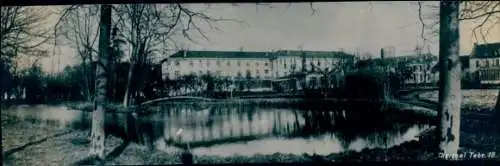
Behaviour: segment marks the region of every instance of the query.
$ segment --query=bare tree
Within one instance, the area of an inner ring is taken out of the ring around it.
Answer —
[[[425,5],[421,2],[417,2],[419,11],[419,19],[422,25],[421,37],[426,41],[428,41],[425,34],[425,30],[430,30],[431,34],[440,36],[440,82],[440,96],[439,100],[440,116],[441,121],[438,132],[441,139],[439,149],[445,152],[455,153],[458,148],[460,109],[459,104],[452,103],[461,103],[460,84],[460,75],[456,76],[457,72],[460,73],[458,62],[458,41],[459,37],[454,35],[458,32],[459,21],[481,21],[473,29],[473,36],[476,41],[480,41],[477,34],[480,34],[483,41],[486,41],[486,37],[492,29],[498,26],[500,22],[500,2],[496,1],[462,1],[460,2],[453,2],[451,5],[447,2],[441,2],[441,6],[431,5]],[[495,108],[497,116],[500,109],[500,89]],[[423,10],[426,6],[435,12],[425,16]],[[425,21],[431,19],[431,24]],[[457,81],[452,83],[449,81]]]
[[[119,19],[118,23],[120,27],[125,30],[125,37],[129,43],[132,49],[130,57],[130,66],[123,104],[126,107],[129,103],[130,94],[132,94],[139,89],[131,89],[134,66],[145,61],[151,53],[158,52],[165,54],[165,50],[171,46],[175,46],[175,42],[173,36],[178,33],[190,40],[194,42],[191,31],[198,32],[204,39],[209,40],[203,31],[199,24],[204,23],[214,30],[219,30],[215,23],[222,21],[236,21],[231,19],[215,18],[205,14],[205,10],[200,11],[196,11],[187,7],[183,4],[174,3],[172,4],[137,4],[123,5],[115,7]]]
[[[12,93],[12,92],[16,93],[16,89],[9,78],[13,78],[13,73],[15,73],[17,67],[16,60],[24,55],[34,56],[47,55],[45,49],[40,47],[47,43],[51,37],[49,29],[43,26],[43,20],[49,13],[45,12],[39,8],[35,7],[15,6],[1,6],[0,11],[0,73],[2,73],[2,81],[0,81],[0,92],[3,96],[4,92]]]
[[[105,156],[104,155],[104,146],[105,140],[104,123],[105,125],[104,112],[105,112],[104,107],[106,100],[106,87],[107,81],[106,68],[108,55],[110,50],[110,46],[111,14],[111,5],[101,5],[100,16],[99,31],[99,52],[97,69],[96,76],[96,96],[94,101],[95,107],[92,116],[91,146],[90,151],[90,156],[96,158],[99,164],[103,164]]]
[[[97,54],[96,41],[98,37],[98,6],[94,5],[90,5],[86,6],[78,6],[78,8],[73,9],[69,9],[65,16],[61,18],[60,26],[56,27],[58,30],[58,34],[55,35],[61,35],[70,42],[70,45],[75,48],[81,60],[81,64],[83,68],[84,80],[85,80],[84,87],[84,93],[88,101],[92,100],[91,86],[92,80],[91,81],[93,71],[92,67],[93,57]]]
[[[13,6],[2,6],[0,12],[0,62],[6,66],[11,66],[14,59],[22,55],[29,55],[33,56],[42,55],[37,53],[46,51],[45,49],[40,47],[47,43],[51,37],[50,30],[46,27],[42,26],[44,22],[44,18],[50,14],[37,7]]]
[[[440,69],[439,99],[438,112],[438,117],[439,121],[438,126],[439,153],[452,154],[457,154],[459,146],[460,122],[460,111],[462,98],[461,91],[461,70],[459,56],[459,6],[460,2],[456,1],[441,1],[440,4],[440,45],[439,43],[440,51],[439,57]]]

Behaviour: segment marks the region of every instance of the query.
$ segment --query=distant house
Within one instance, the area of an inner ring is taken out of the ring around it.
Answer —
[[[381,64],[385,63],[391,66],[391,71],[397,71],[402,69],[397,69],[397,66],[403,64],[405,69],[409,69],[412,73],[410,78],[408,78],[403,82],[405,86],[414,86],[435,85],[438,80],[438,70],[436,70],[438,62],[438,57],[434,55],[430,54],[421,54],[419,55],[410,55],[391,57],[386,58],[382,59],[374,59],[373,61],[377,64]]]
[[[475,44],[470,56],[469,64],[470,68],[469,71],[473,74],[477,76],[481,84],[493,84],[497,85],[500,84],[500,41],[499,43]]]

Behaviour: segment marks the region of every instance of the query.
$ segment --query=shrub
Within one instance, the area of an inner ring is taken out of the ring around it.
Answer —
[[[381,99],[386,99],[395,96],[395,95],[399,89],[399,81],[395,74],[389,73],[383,71],[377,70],[360,70],[354,72],[348,73],[345,77],[345,83],[344,92],[348,98],[358,98]]]

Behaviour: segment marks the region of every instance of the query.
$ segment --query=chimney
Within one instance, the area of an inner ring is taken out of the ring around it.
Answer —
[[[381,48],[380,53],[381,59],[384,59],[384,50],[385,49]]]

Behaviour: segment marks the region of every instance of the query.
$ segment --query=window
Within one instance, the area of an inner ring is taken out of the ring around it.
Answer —
[[[287,64],[285,62],[284,66],[285,70],[287,68]]]
[[[180,66],[180,61],[178,60],[175,61],[176,66]]]
[[[241,65],[241,61],[239,59],[237,62],[237,66],[240,66]]]
[[[199,70],[199,75],[202,75],[203,73],[203,71],[201,70]]]
[[[478,59],[476,62],[476,67],[479,68],[480,66],[480,61]]]
[[[267,61],[266,63],[265,61],[264,66],[266,66],[267,68],[268,64]]]
[[[180,75],[180,71],[175,71],[175,77],[179,77]]]
[[[248,61],[246,64],[247,67],[251,65],[250,64]]]
[[[256,74],[259,75],[260,74],[259,70],[256,70]]]
[[[485,63],[485,67],[489,67],[489,60],[486,60]]]
[[[266,68],[264,71],[265,74],[268,74],[269,72],[268,68],[267,70]]]
[[[230,61],[227,61],[227,66],[231,66],[231,65]]]
[[[246,73],[246,77],[251,77],[252,75],[250,70],[247,70]]]
[[[260,76],[258,75],[257,74],[256,79],[260,79]]]
[[[217,60],[216,63],[217,66],[220,66],[220,60]]]
[[[317,65],[320,66],[321,66],[321,62],[319,61],[317,61]]]
[[[241,71],[238,71],[237,74],[238,77],[242,77],[242,75]]]
[[[193,61],[190,61],[189,63],[189,67],[190,65],[192,68],[193,64]]]
[[[257,61],[255,64],[258,68],[259,64]]]
[[[500,60],[498,59],[496,59],[496,66],[500,66]]]
[[[210,61],[208,59],[206,62],[207,66],[210,66]]]

